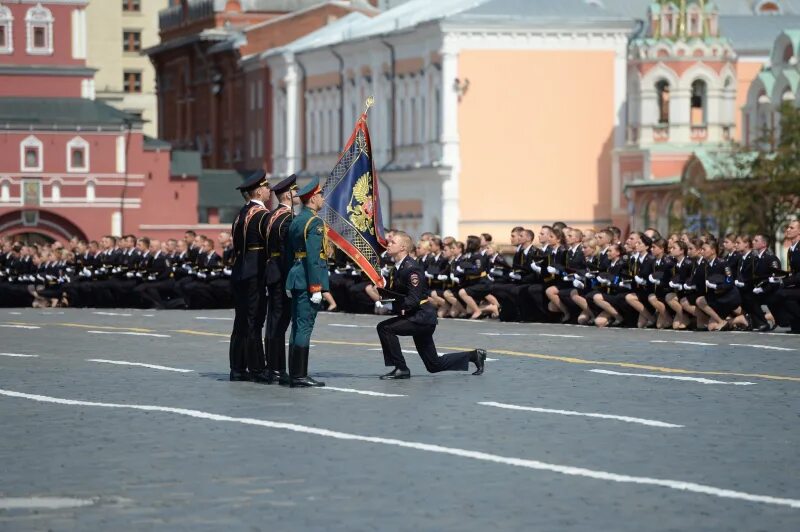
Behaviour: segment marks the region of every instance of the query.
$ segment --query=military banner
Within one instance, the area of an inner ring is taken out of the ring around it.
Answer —
[[[377,286],[382,287],[385,282],[380,274],[380,255],[386,246],[380,213],[380,204],[378,196],[378,180],[373,163],[370,139],[367,123],[367,112],[372,102],[371,97],[367,104],[367,108],[357,121],[354,129],[340,157],[323,186],[323,194],[325,203],[319,214],[328,225],[328,238],[356,263]]]

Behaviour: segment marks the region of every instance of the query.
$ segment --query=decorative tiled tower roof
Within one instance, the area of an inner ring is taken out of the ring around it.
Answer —
[[[730,140],[735,126],[735,66],[736,56],[730,43],[719,31],[717,6],[714,2],[703,0],[660,0],[651,4],[648,11],[648,24],[643,35],[632,40],[629,49],[629,77],[628,140],[630,144],[645,146],[660,143],[683,145],[699,143],[718,143]]]

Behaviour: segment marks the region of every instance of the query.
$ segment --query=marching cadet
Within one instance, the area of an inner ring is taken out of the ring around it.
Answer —
[[[791,327],[789,333],[800,334],[800,221],[795,220],[788,224],[784,234],[790,243],[787,253],[787,275],[783,280],[780,287],[768,300],[768,305],[776,320],[779,325]]]
[[[265,205],[269,198],[270,193],[269,184],[263,171],[257,171],[238,187],[248,201],[242,208],[232,225],[232,231],[234,251],[234,262],[231,274],[231,283],[234,300],[235,316],[231,337],[229,354],[230,362],[230,381],[246,381],[251,379],[256,382],[266,383],[268,380],[265,371],[265,358],[261,331],[264,324],[266,305],[264,278],[266,263],[266,223],[269,213]]]
[[[317,313],[321,309],[322,292],[329,290],[329,285],[325,244],[327,237],[327,230],[324,222],[317,214],[324,202],[318,178],[313,178],[311,182],[297,192],[303,204],[303,208],[290,224],[284,253],[294,261],[287,276],[285,290],[287,296],[291,298],[291,312],[292,328],[290,338],[289,367],[290,387],[311,387],[324,386],[324,383],[308,376],[308,362],[311,336]]]
[[[428,299],[429,291],[426,279],[422,270],[416,260],[410,257],[408,252],[413,248],[412,239],[405,233],[397,230],[388,243],[387,250],[394,260],[396,267],[385,292],[394,298],[392,309],[397,316],[381,322],[377,325],[377,331],[382,347],[385,365],[394,369],[380,378],[384,380],[409,379],[411,374],[401,351],[398,336],[411,336],[427,370],[432,373],[444,371],[466,371],[469,367],[469,361],[476,365],[476,369],[473,375],[481,375],[484,371],[486,351],[482,349],[438,355],[433,339],[433,335],[437,322],[436,311]]]
[[[286,239],[293,217],[293,207],[299,201],[294,192],[297,188],[296,183],[296,174],[292,175],[278,183],[273,190],[278,201],[278,205],[272,212],[267,221],[267,260],[265,282],[267,287],[268,309],[264,341],[267,363],[266,368],[268,383],[291,384],[286,368],[285,335],[291,320],[291,302],[285,292],[285,285],[289,270],[293,261],[285,255]]]

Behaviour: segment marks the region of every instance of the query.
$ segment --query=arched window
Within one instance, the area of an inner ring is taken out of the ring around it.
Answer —
[[[777,15],[783,13],[779,2],[771,0],[763,0],[755,4],[754,10],[756,14],[763,15]]]
[[[75,137],[67,143],[67,150],[66,154],[67,158],[67,172],[89,172],[89,143],[80,137]]]
[[[706,125],[707,93],[705,80],[695,80],[691,86],[691,97],[690,101],[691,109],[691,116],[690,118],[692,126],[702,126]]]
[[[664,7],[661,17],[661,35],[665,37],[669,37],[675,34],[675,17],[672,9],[669,4]]]
[[[43,143],[37,138],[33,136],[29,136],[20,143],[20,169],[27,172],[34,171],[42,172],[43,168]]]
[[[13,15],[8,7],[0,5],[0,54],[9,54],[13,53]]]
[[[655,84],[656,92],[656,101],[658,108],[658,123],[664,125],[668,125],[670,120],[669,111],[670,90],[669,83],[665,80],[660,80]]]
[[[26,15],[27,43],[27,53],[31,55],[51,55],[53,52],[53,16],[49,9],[45,8],[40,3],[28,10]]]

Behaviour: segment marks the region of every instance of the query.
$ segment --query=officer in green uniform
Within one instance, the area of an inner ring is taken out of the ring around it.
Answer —
[[[290,387],[298,387],[324,386],[324,383],[308,377],[308,364],[310,340],[316,316],[321,307],[322,291],[329,291],[328,271],[325,251],[326,231],[325,222],[316,214],[323,204],[322,190],[316,178],[297,192],[303,204],[303,209],[291,222],[286,241],[285,257],[293,262],[288,274],[285,287],[286,295],[291,298],[291,317],[292,327],[289,344],[289,365]]]

